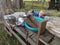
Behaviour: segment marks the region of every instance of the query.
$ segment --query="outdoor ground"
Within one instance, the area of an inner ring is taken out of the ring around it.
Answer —
[[[14,9],[15,11],[26,11],[27,12],[28,10],[32,10],[33,9],[33,10],[37,10],[40,11],[40,10],[46,10],[49,11],[51,14],[50,14],[51,16],[57,16],[60,15],[60,12],[58,12],[57,10],[48,10],[48,3],[45,3],[44,5],[42,3],[38,3],[38,2],[37,3],[35,2],[35,3],[34,2],[32,7],[32,2],[25,2],[25,8],[22,8],[22,9]],[[0,24],[0,45],[22,45],[17,41],[17,39],[13,36],[13,37],[11,37],[6,33],[6,31],[4,30],[4,25],[3,24]],[[56,40],[53,42],[52,43],[54,43],[54,45],[59,45],[59,43],[60,41],[58,42],[58,40],[60,40],[60,39],[58,39],[56,38]],[[57,43],[58,42],[58,43]]]

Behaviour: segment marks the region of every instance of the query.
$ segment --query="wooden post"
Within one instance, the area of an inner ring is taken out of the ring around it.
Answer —
[[[43,22],[38,24],[39,29],[38,32],[37,41],[37,45],[41,45],[39,41],[40,35],[42,31],[46,29],[46,22],[48,21],[43,21]]]

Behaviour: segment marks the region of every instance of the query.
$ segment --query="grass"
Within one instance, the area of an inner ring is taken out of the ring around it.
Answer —
[[[49,6],[47,2],[43,2],[45,3],[34,1],[32,4],[32,1],[25,1],[25,8],[17,9],[14,10],[17,11],[23,11],[27,12],[29,10],[38,10],[36,11],[44,10],[49,11],[51,16],[56,16],[60,15],[60,12],[56,10],[48,10],[48,6]]]
[[[32,3],[32,1],[25,1],[25,8],[19,9],[15,9],[15,11],[23,11],[34,10],[39,10],[37,11],[43,10],[41,9],[47,10],[48,6],[48,4],[46,2],[43,7],[43,3],[42,3],[35,1]]]
[[[14,36],[12,37],[9,36],[3,28],[4,27],[3,24],[0,24],[0,45],[21,45],[21,42],[20,44]]]
[[[37,2],[33,3],[33,7],[32,4],[32,2],[25,2],[25,8],[17,9],[13,9],[16,11],[23,11],[27,12],[29,10],[38,10],[36,11],[44,10],[49,11],[51,16],[56,16],[60,14],[60,12],[59,12],[56,10],[48,10],[48,3],[44,3],[44,6],[43,3],[35,3]],[[21,45],[14,36],[12,37],[9,36],[6,32],[5,30],[4,32],[3,26],[4,25],[0,24],[0,45]]]

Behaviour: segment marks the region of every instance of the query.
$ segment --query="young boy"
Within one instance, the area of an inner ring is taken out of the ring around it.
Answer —
[[[60,17],[59,17],[47,16],[47,12],[44,10],[42,10],[38,12],[39,11],[30,10],[30,13],[33,14],[35,14],[33,15],[41,18],[45,20],[55,20],[60,21]],[[30,14],[29,13],[29,15],[30,15]]]
[[[39,11],[32,11],[32,12],[34,15],[44,19],[45,14],[46,16],[46,11],[44,10],[40,10],[42,11],[37,12]]]

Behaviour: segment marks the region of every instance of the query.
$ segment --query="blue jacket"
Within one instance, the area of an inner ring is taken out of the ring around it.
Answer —
[[[34,11],[33,9],[32,13],[35,14],[33,15],[39,17],[39,12],[38,11]],[[40,18],[44,18],[43,19],[45,18],[41,16]]]

